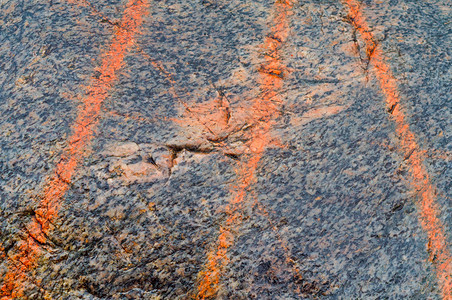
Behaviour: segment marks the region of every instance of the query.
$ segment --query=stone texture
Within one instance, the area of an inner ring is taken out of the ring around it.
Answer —
[[[36,268],[28,271],[24,299],[189,299],[195,296],[208,251],[215,249],[237,178],[236,169],[247,153],[246,124],[242,118],[251,100],[259,96],[259,69],[264,57],[261,45],[272,28],[273,1],[165,0],[151,2],[145,21],[103,106],[95,136],[62,201],[58,216]],[[243,204],[242,221],[228,250],[229,262],[222,271],[217,299],[442,299],[427,249],[428,237],[419,223],[417,199],[409,183],[406,159],[397,151],[398,137],[386,109],[381,89],[363,57],[363,42],[347,20],[347,9],[341,1],[303,1],[293,4],[289,34],[280,52],[286,67],[281,108],[271,132],[277,142],[265,150]],[[14,256],[16,242],[26,237],[26,224],[33,218],[45,185],[61,157],[89,83],[101,61],[101,54],[108,48],[127,1],[27,1],[0,1],[0,244],[4,253],[0,262],[0,284],[8,270],[8,257]],[[449,1],[394,1],[363,1],[363,11],[381,45],[397,81],[408,122],[427,158],[424,163],[438,192],[436,198],[446,230],[451,228],[452,131],[451,68],[451,10]],[[215,123],[217,131],[225,134],[227,147],[211,141],[197,117],[187,114],[187,107]],[[222,117],[231,112],[231,132],[225,131]],[[446,233],[449,250],[452,239],[449,229]]]

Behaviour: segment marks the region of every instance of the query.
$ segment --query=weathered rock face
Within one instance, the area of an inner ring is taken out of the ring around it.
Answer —
[[[452,299],[451,233],[452,124],[451,77],[451,10],[449,1],[237,1],[124,0],[120,1],[50,0],[24,1],[0,1],[0,147],[0,291],[1,299],[191,299]]]

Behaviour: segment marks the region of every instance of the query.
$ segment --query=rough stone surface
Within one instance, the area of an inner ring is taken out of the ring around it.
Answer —
[[[252,100],[261,96],[259,70],[265,56],[262,44],[272,30],[273,1],[213,0],[149,0],[148,12],[101,109],[95,134],[71,180],[35,268],[27,269],[21,299],[185,299],[195,298],[208,253],[217,247],[220,229],[229,215],[226,210],[235,192],[238,165],[248,156],[247,123],[243,118]],[[304,0],[293,3],[289,17],[289,32],[279,54],[286,67],[280,98],[282,102],[271,130],[276,144],[266,147],[255,172],[256,180],[247,187],[239,224],[227,254],[229,261],[221,272],[216,299],[443,299],[427,249],[428,235],[420,224],[418,198],[410,183],[407,159],[399,150],[396,128],[387,110],[381,88],[365,58],[364,43],[347,18],[348,11],[345,2],[328,0]],[[27,238],[26,226],[34,217],[46,184],[66,147],[89,84],[113,38],[128,1],[0,0],[0,251],[0,285],[7,274],[19,242]],[[362,1],[362,11],[381,47],[399,87],[401,105],[425,159],[423,163],[437,189],[436,199],[450,252],[452,240],[452,194],[451,3],[444,0],[411,1],[407,0]],[[206,117],[225,140],[224,145],[213,141],[202,124]],[[223,115],[229,116],[230,132],[221,124]]]

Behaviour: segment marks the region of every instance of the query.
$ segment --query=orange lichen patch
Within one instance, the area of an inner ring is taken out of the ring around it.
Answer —
[[[14,255],[9,257],[9,270],[5,276],[3,285],[1,288],[2,300],[22,297],[24,293],[24,284],[27,278],[27,273],[36,267],[43,251],[42,247],[47,245],[47,236],[51,229],[53,222],[56,218],[61,204],[61,199],[69,188],[72,177],[81,160],[85,157],[87,149],[94,136],[102,104],[117,78],[118,72],[123,65],[124,57],[133,44],[135,35],[137,34],[148,6],[145,1],[135,0],[130,0],[125,10],[121,22],[122,26],[116,30],[113,40],[107,52],[103,54],[101,66],[95,70],[100,76],[92,79],[91,84],[87,88],[87,94],[73,126],[73,132],[68,141],[68,145],[63,152],[61,160],[56,167],[54,174],[45,186],[42,198],[33,220],[26,226],[27,238],[19,242]]]
[[[275,11],[271,22],[273,26],[270,34],[265,40],[261,47],[264,52],[265,60],[259,69],[259,81],[262,95],[253,100],[248,110],[247,121],[252,125],[247,133],[248,140],[246,144],[248,152],[235,171],[238,178],[237,183],[231,188],[233,196],[225,210],[228,216],[226,220],[221,226],[216,248],[207,254],[207,262],[204,270],[200,272],[197,299],[213,298],[218,291],[222,271],[229,262],[228,249],[232,246],[243,216],[242,211],[247,192],[256,180],[256,174],[259,163],[266,148],[275,142],[271,134],[271,129],[275,122],[281,101],[279,93],[283,85],[283,80],[285,76],[285,66],[280,56],[280,49],[287,38],[289,33],[288,17],[292,6],[288,1],[276,1],[275,6]]]
[[[355,0],[348,0],[345,2],[349,9],[349,17],[355,27],[359,32],[366,44],[366,51],[373,69],[375,75],[379,82],[387,104],[388,111],[391,115],[396,125],[396,132],[400,139],[400,151],[408,162],[409,166],[409,170],[412,176],[412,185],[420,199],[419,206],[420,218],[420,222],[423,228],[427,233],[429,241],[427,247],[430,257],[430,261],[434,264],[443,299],[452,299],[452,260],[451,253],[448,247],[444,226],[438,217],[440,210],[435,200],[436,196],[435,188],[431,182],[430,177],[423,163],[425,156],[424,152],[420,150],[413,132],[410,130],[406,115],[400,106],[400,99],[397,87],[397,82],[392,73],[389,65],[386,61],[382,50],[376,41],[362,13],[359,2]]]

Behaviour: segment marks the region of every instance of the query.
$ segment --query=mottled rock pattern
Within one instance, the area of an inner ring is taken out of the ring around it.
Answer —
[[[164,0],[150,1],[149,13],[103,106],[95,137],[66,194],[38,267],[29,271],[24,299],[105,299],[188,299],[195,296],[208,251],[216,246],[220,226],[228,216],[225,210],[237,179],[235,168],[246,153],[245,124],[227,139],[230,152],[208,139],[204,128],[187,122],[187,107],[207,115],[211,102],[222,98],[237,120],[249,100],[259,96],[259,71],[264,55],[260,46],[270,31],[273,1]],[[279,116],[272,131],[280,146],[269,147],[264,153],[243,209],[243,220],[228,253],[230,261],[222,272],[217,299],[442,299],[427,249],[428,237],[419,224],[416,196],[409,184],[406,159],[397,150],[399,141],[386,109],[379,83],[369,71],[362,41],[347,18],[347,9],[341,1],[305,1],[294,2],[290,19],[290,32],[281,54],[287,67]],[[26,237],[25,225],[32,219],[47,180],[59,161],[89,83],[101,61],[101,54],[108,48],[127,1],[43,1],[0,1],[0,243],[3,253],[0,264],[0,284],[8,269],[8,257],[14,256],[15,244]],[[437,200],[450,249],[452,221],[452,172],[451,9],[449,1],[365,1],[361,1],[367,21],[381,44],[399,86],[401,100],[411,128],[427,158],[424,163],[437,189]],[[215,104],[214,109],[223,110],[226,104]],[[302,278],[294,275],[297,268]]]

